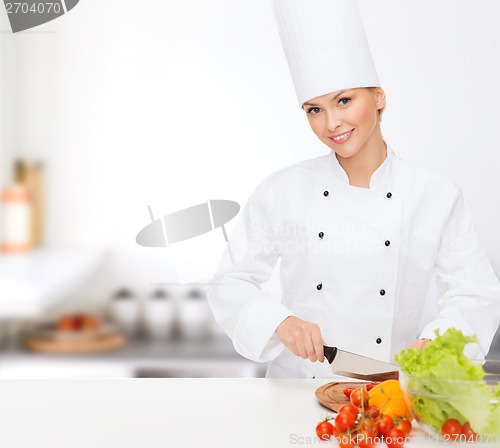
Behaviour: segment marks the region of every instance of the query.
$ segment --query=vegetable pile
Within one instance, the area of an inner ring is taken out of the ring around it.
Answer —
[[[478,341],[474,336],[464,336],[458,329],[450,328],[442,336],[436,331],[437,337],[423,350],[412,348],[401,352],[396,358],[403,372],[408,375],[407,389],[412,402],[413,410],[421,422],[428,424],[452,439],[456,439],[463,434],[475,440],[476,434],[493,435],[500,435],[500,383],[493,387],[484,381],[485,373],[483,366],[473,362],[464,355],[463,351],[466,344]]]
[[[341,448],[373,448],[383,441],[388,448],[402,448],[405,440],[411,430],[411,416],[403,398],[403,393],[399,386],[399,382],[394,379],[380,383],[370,383],[363,387],[343,390],[344,394],[349,398],[350,403],[342,406],[335,417],[328,417],[317,425],[316,434],[322,440],[329,440],[333,437]],[[329,422],[333,419],[333,424]]]

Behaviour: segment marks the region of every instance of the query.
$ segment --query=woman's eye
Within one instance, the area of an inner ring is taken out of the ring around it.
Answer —
[[[346,97],[339,100],[339,105],[344,105],[348,104],[351,100],[351,98]]]
[[[308,113],[312,115],[316,115],[318,112],[319,114],[320,108],[316,107],[312,107],[308,109],[307,112]]]

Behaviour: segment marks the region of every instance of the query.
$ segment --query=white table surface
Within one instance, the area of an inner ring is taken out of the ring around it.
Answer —
[[[315,436],[315,426],[326,414],[333,414],[316,402],[314,391],[329,380],[322,379],[285,380],[279,379],[105,379],[101,380],[0,380],[0,447],[19,448],[194,448],[198,447],[237,448],[267,448],[325,446],[338,446],[332,442],[321,442]],[[418,427],[412,431],[414,440],[405,446],[435,447]]]

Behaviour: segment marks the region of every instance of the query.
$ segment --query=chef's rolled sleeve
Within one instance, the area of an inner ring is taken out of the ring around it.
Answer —
[[[448,328],[452,327],[460,329],[464,334],[477,336],[479,342],[468,347],[467,355],[471,357],[481,357],[487,354],[493,338],[500,324],[500,285],[485,252],[482,247],[473,224],[470,210],[460,190],[457,188],[456,195],[443,231],[441,243],[436,260],[435,269],[437,284],[440,294],[438,305],[440,311],[436,319],[425,326],[420,337],[432,339],[436,337],[435,330],[439,330],[441,334]]]
[[[276,240],[270,215],[274,199],[271,189],[265,180],[252,195],[243,211],[235,233],[233,234],[224,258],[218,272],[212,280],[208,290],[208,299],[215,318],[231,339],[237,352],[248,359],[259,362],[273,361],[283,350],[284,346],[275,334],[275,330],[286,317],[295,315],[282,304],[281,299],[262,289],[261,285],[269,280],[280,256],[280,247]],[[232,261],[228,263],[230,249]]]
[[[237,352],[243,356],[258,362],[265,362],[273,360],[283,351],[284,347],[275,332],[280,323],[292,314],[283,306],[276,306],[269,297],[262,297],[256,300],[245,310],[235,329],[232,337],[234,346]]]

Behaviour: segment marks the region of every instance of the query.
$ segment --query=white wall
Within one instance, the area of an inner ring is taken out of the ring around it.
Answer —
[[[297,103],[268,0],[248,2],[189,0],[100,1],[83,0],[68,15],[31,31],[15,35],[1,34],[4,91],[10,92],[3,105],[3,123],[12,135],[7,153],[46,160],[48,246],[86,246],[110,248],[108,266],[85,295],[97,298],[122,282],[141,288],[155,281],[176,281],[171,259],[162,251],[135,246],[135,235],[150,219],[145,205],[151,204],[157,216],[215,198],[233,199],[243,204],[257,183],[271,172],[298,161],[326,153],[328,149],[314,137]],[[462,187],[472,209],[480,236],[496,271],[500,275],[500,246],[499,167],[500,41],[500,3],[496,0],[359,0],[367,32],[380,77],[388,95],[388,106],[383,119],[383,133],[397,154],[447,175]]]
[[[11,180],[7,178],[9,170],[7,166],[7,160],[10,160],[10,156],[8,150],[10,143],[8,140],[8,127],[7,123],[8,119],[8,110],[7,103],[9,103],[7,88],[7,76],[8,68],[5,63],[6,60],[10,60],[11,56],[8,52],[9,47],[8,40],[1,35],[0,36],[0,186],[4,185]],[[8,29],[8,19],[6,14],[0,14],[0,30]],[[2,213],[1,204],[0,205],[0,214]]]

